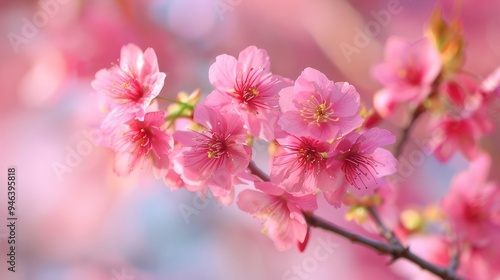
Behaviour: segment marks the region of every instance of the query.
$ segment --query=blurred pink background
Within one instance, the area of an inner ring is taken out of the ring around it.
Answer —
[[[369,75],[372,65],[382,60],[384,40],[393,35],[415,40],[420,38],[431,12],[436,5],[441,5],[449,18],[456,11],[464,23],[466,43],[466,69],[485,77],[500,65],[500,1],[489,0],[477,2],[463,1],[460,8],[452,1],[379,0],[375,1],[289,0],[111,0],[107,1],[59,0],[24,1],[2,0],[0,4],[0,121],[1,177],[3,187],[9,165],[18,168],[17,210],[18,216],[16,274],[6,270],[6,187],[1,188],[0,229],[0,279],[66,280],[187,279],[402,279],[387,266],[387,259],[371,251],[316,229],[312,230],[310,244],[303,254],[294,249],[284,252],[276,251],[271,241],[260,232],[260,222],[233,206],[221,208],[213,200],[204,202],[185,190],[173,191],[152,176],[118,178],[112,173],[113,155],[108,149],[93,145],[91,141],[103,115],[90,84],[96,71],[117,62],[122,44],[134,43],[142,48],[153,47],[159,57],[160,70],[168,74],[161,96],[174,97],[181,90],[190,92],[199,87],[206,96],[212,89],[208,81],[208,69],[217,55],[225,53],[235,56],[249,44],[268,50],[273,73],[295,79],[307,65],[321,70],[334,81],[348,81],[358,89],[366,106],[370,108],[372,95],[379,87]],[[464,160],[457,156],[445,167],[430,157],[410,178],[410,184],[402,191],[405,203],[436,203],[445,192],[452,173],[464,167]],[[355,44],[356,28],[363,29],[374,19],[373,14],[388,9],[388,5],[396,5],[399,10],[380,26],[358,52],[346,57],[338,45],[342,43]],[[337,210],[327,206],[321,197],[319,215],[349,228],[360,228],[353,223],[344,220],[345,209]],[[500,154],[492,148],[499,138],[498,132],[485,141],[484,145],[498,162]],[[53,170],[60,163],[68,167],[63,173]],[[327,257],[319,259],[314,253],[324,249]],[[263,157],[266,149],[261,147],[257,157]],[[179,209],[191,211],[187,219]],[[334,244],[324,248],[325,242]]]

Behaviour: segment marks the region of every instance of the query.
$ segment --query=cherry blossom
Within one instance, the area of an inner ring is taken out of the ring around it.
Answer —
[[[212,108],[205,105],[198,105],[194,113],[194,121],[204,126],[205,130],[203,132],[191,131],[176,131],[173,138],[183,146],[182,151],[174,159],[174,169],[181,177],[186,182],[194,182],[200,184],[207,184],[215,197],[224,197],[228,195],[232,192],[234,177],[247,167],[251,157],[251,148],[246,145],[247,133],[243,126],[243,121],[238,115],[228,113],[220,114]]]
[[[173,143],[173,139],[160,128],[164,121],[165,113],[160,111],[146,113],[143,121],[133,119],[117,128],[111,137],[111,146],[116,152],[114,170],[120,176],[128,175],[134,168],[139,167],[148,170],[151,165],[154,169],[156,177],[162,177],[167,171],[169,164],[169,154],[172,149]]]
[[[445,115],[436,121],[431,128],[438,139],[434,153],[437,159],[444,162],[450,159],[458,149],[466,158],[472,160],[477,156],[480,150],[479,143],[482,136],[491,132],[493,128],[486,111],[484,110],[478,110],[466,117],[451,115]]]
[[[487,177],[489,173],[491,162],[490,158],[485,154],[481,154],[477,159],[472,162],[469,170],[464,171],[456,175],[452,182],[449,193],[442,199],[442,206],[443,210],[449,217],[458,237],[465,240],[469,243],[484,244],[491,240],[492,236],[500,232],[500,186],[492,182],[487,182]]]
[[[332,156],[332,165],[331,169],[335,172],[334,176],[338,178],[338,183],[335,191],[325,191],[325,198],[336,207],[339,207],[349,187],[352,191],[356,191],[362,194],[372,191],[376,188],[384,186],[386,182],[383,177],[392,174],[396,172],[397,161],[394,157],[391,152],[380,147],[395,143],[396,139],[389,131],[377,128],[372,128],[362,133],[353,132],[336,142],[335,152]]]
[[[264,231],[274,242],[276,249],[282,251],[294,246],[297,242],[304,243],[307,233],[307,224],[301,211],[313,211],[317,209],[316,197],[310,194],[303,196],[294,196],[282,189],[268,182],[256,182],[255,187],[261,191],[249,190],[244,190],[238,196],[237,204],[240,209],[264,220]]]
[[[137,118],[142,120],[150,103],[160,92],[164,84],[165,73],[159,72],[157,57],[153,49],[149,48],[144,52],[134,44],[129,44],[121,48],[120,64],[112,66],[110,69],[103,69],[97,72],[95,80],[92,83],[92,87],[97,91],[106,96],[106,105],[109,112],[102,124],[103,129],[109,130],[132,119]]]
[[[280,107],[283,113],[278,122],[282,129],[291,134],[297,136],[308,136],[321,141],[327,141],[344,135],[352,131],[357,128],[362,124],[363,120],[358,114],[360,109],[360,98],[358,93],[353,86],[345,82],[339,82],[335,83],[329,80],[324,74],[317,70],[312,68],[306,68],[296,80],[294,86],[285,88],[279,92],[280,97],[279,101]]]
[[[387,117],[393,113],[398,103],[407,102],[416,105],[420,104],[431,92],[433,84],[440,72],[442,65],[440,54],[430,41],[425,38],[413,43],[394,37],[392,37],[387,40],[385,51],[385,62],[375,66],[373,70],[373,74],[377,81],[385,87],[375,94],[374,101],[374,105],[377,110],[382,116]]]
[[[233,110],[242,116],[249,131],[253,136],[262,138],[269,141],[274,139],[273,127],[279,115],[278,104],[278,92],[283,88],[292,84],[285,79],[277,75],[273,75],[270,70],[270,65],[269,58],[266,51],[253,46],[249,46],[239,54],[238,60],[234,56],[225,55],[221,55],[216,58],[216,62],[210,67],[209,74],[210,83],[217,88],[207,97],[205,104],[214,108],[223,109],[229,111]]]

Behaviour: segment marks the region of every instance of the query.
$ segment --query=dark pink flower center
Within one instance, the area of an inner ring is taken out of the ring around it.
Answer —
[[[314,140],[310,138],[300,138],[300,144],[296,145],[283,145],[283,147],[289,149],[291,153],[296,155],[296,158],[292,158],[291,160],[297,162],[297,167],[301,168],[305,168],[307,170],[313,170],[316,166],[318,169],[326,167],[326,150],[321,142]]]
[[[208,130],[205,135],[200,133],[198,138],[196,140],[201,142],[198,148],[202,150],[207,153],[207,157],[210,159],[216,159],[220,158],[226,154],[227,154],[227,146],[226,141],[229,135],[225,138],[222,137],[215,133],[210,130]]]
[[[421,84],[422,76],[422,71],[419,69],[414,68],[416,67],[408,67],[404,69],[401,69],[398,74],[401,78],[405,80],[408,84],[417,86]]]
[[[345,175],[346,180],[352,185],[359,189],[361,189],[357,182],[358,178],[366,189],[367,187],[365,182],[371,180],[376,180],[379,174],[376,168],[380,165],[383,166],[383,164],[377,161],[371,156],[363,153],[359,151],[359,143],[356,143],[350,150],[344,151],[339,154],[338,159],[343,160],[342,170]]]
[[[304,121],[310,124],[315,124],[318,126],[329,121],[338,121],[340,118],[332,116],[334,112],[333,107],[332,109],[333,104],[332,102],[328,102],[321,97],[318,92],[319,98],[312,94],[309,99],[304,102],[298,102],[299,106],[302,106],[302,109],[300,111],[300,115]]]
[[[256,110],[259,108],[263,108],[268,109],[269,107],[262,98],[259,98],[263,92],[267,90],[270,86],[265,84],[268,82],[272,82],[272,75],[269,73],[265,74],[264,71],[265,69],[261,67],[257,68],[251,68],[247,71],[243,71],[238,74],[236,78],[235,85],[234,89],[227,92],[232,95],[239,104],[243,106],[248,106],[251,110]]]
[[[472,202],[468,202],[465,204],[464,215],[465,219],[470,223],[475,223],[479,222],[488,218],[488,215],[483,211],[484,205],[485,204],[480,201],[476,201]]]
[[[132,134],[130,138],[130,141],[135,144],[138,149],[140,154],[145,155],[147,155],[152,148],[152,138],[148,129],[142,128],[138,128],[135,130],[131,130]]]
[[[140,102],[144,96],[144,95],[148,88],[142,86],[141,84],[134,75],[119,68],[117,73],[114,74],[115,79],[113,82],[113,86],[114,86],[111,90],[113,94],[115,99],[119,102],[123,103],[132,102]]]

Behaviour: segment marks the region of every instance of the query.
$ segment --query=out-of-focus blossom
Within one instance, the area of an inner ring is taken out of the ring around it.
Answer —
[[[363,119],[358,115],[360,108],[360,98],[358,93],[353,86],[345,82],[339,82],[335,83],[327,78],[324,74],[317,70],[312,68],[306,68],[296,80],[294,86],[288,87],[280,91],[279,105],[283,114],[278,121],[281,128],[290,134],[297,136],[308,136],[321,141],[328,141],[344,135],[359,127],[363,123]]]
[[[440,107],[444,107],[447,111],[455,114],[466,115],[479,109],[484,103],[485,97],[485,93],[481,90],[480,85],[477,80],[468,75],[463,73],[459,73],[454,76],[453,79],[446,80],[441,83],[439,87],[440,96],[446,100],[441,101],[445,104]]]
[[[280,76],[271,74],[269,58],[266,51],[253,46],[249,46],[239,54],[238,60],[234,56],[225,55],[221,55],[216,58],[216,62],[210,67],[209,74],[210,83],[217,88],[207,97],[205,104],[215,108],[221,108],[230,111],[233,109],[242,116],[251,134],[256,137],[260,137],[266,140],[270,141],[274,139],[274,125],[279,115],[278,104],[278,92],[283,88],[291,84]]]
[[[489,173],[491,163],[489,156],[485,154],[481,154],[478,158],[471,163],[470,169],[456,175],[451,184],[451,188],[448,194],[442,199],[442,208],[451,221],[455,233],[460,239],[472,244],[484,244],[492,239],[492,237],[500,233],[500,186],[492,182],[487,182],[487,177]]]
[[[386,182],[383,177],[392,174],[396,172],[397,161],[389,151],[380,147],[392,144],[396,141],[395,136],[385,129],[373,128],[360,134],[356,132],[352,132],[344,137],[336,143],[335,152],[332,156],[332,168],[338,181],[335,191],[325,191],[325,197],[329,203],[333,204],[335,207],[339,207],[349,187],[355,187],[351,190],[363,193],[372,191],[376,188],[384,186]]]
[[[157,177],[163,176],[169,165],[169,159],[168,155],[172,149],[173,141],[171,137],[163,131],[160,128],[164,121],[165,113],[160,111],[146,113],[143,121],[134,119],[116,129],[112,136],[111,147],[116,151],[114,170],[118,175],[123,176],[128,175],[131,171],[142,163],[142,168],[148,170],[151,165]]]
[[[246,145],[247,134],[243,124],[241,117],[236,114],[227,113],[221,114],[210,107],[203,105],[198,105],[194,113],[194,121],[204,126],[206,130],[202,132],[190,131],[175,131],[174,136],[175,140],[183,146],[182,153],[177,154],[174,159],[174,169],[186,183],[190,181],[205,184],[209,187],[215,197],[226,197],[232,192],[234,177],[244,170],[249,164],[251,157],[251,148]]]
[[[137,118],[142,120],[148,107],[153,99],[158,95],[164,85],[165,73],[159,72],[157,57],[153,49],[149,48],[143,53],[141,49],[133,44],[129,44],[121,48],[120,65],[115,65],[109,69],[102,69],[97,72],[95,80],[92,83],[93,88],[106,96],[106,105],[109,112],[102,124],[103,129],[108,130],[113,128],[132,119]]]
[[[433,115],[430,125],[434,135],[438,138],[436,142],[435,156],[441,161],[446,161],[459,149],[464,156],[470,160],[474,159],[479,150],[479,142],[483,136],[490,133],[493,129],[493,125],[491,116],[488,112],[488,108],[489,104],[492,99],[490,95],[477,80],[466,74],[459,73],[445,80],[439,86],[439,95],[431,101],[431,111]]]
[[[412,43],[396,38],[390,38],[387,42],[385,53],[385,62],[378,65],[373,69],[373,76],[385,87],[375,94],[374,101],[375,109],[384,117],[391,115],[394,111],[398,103],[407,102],[414,105],[418,105],[431,93],[432,85],[440,73],[441,67],[441,59],[439,53],[429,40],[424,38],[412,44]]]
[[[470,160],[474,159],[477,156],[480,149],[479,144],[481,137],[491,132],[493,127],[486,110],[478,110],[468,117],[459,117],[450,115],[446,115],[440,118],[434,125],[433,129],[437,138],[437,146],[434,152],[434,154],[438,160],[444,162],[450,159],[453,154],[459,149],[463,155]]]
[[[239,194],[237,203],[240,209],[264,220],[264,231],[274,242],[276,248],[281,251],[285,250],[293,246],[298,242],[304,243],[307,233],[307,224],[302,211],[313,211],[317,209],[316,195],[294,196],[269,182],[258,182],[254,184],[259,191],[251,190],[244,190]]]
[[[493,240],[489,244],[480,246],[474,245],[469,247],[461,253],[460,257],[459,272],[462,272],[466,277],[466,279],[485,280],[495,279],[500,279],[500,268],[498,265],[498,261],[500,258],[500,235],[496,234],[495,236],[492,236]]]
[[[428,234],[430,235],[424,235],[413,236],[407,239],[406,242],[412,252],[429,262],[437,266],[448,267],[451,261],[451,244],[441,236]],[[405,279],[418,280],[438,280],[439,278],[427,271],[422,269],[414,264],[404,260],[399,260],[391,267],[399,274],[405,277]]]
[[[324,190],[329,190],[334,188],[335,184],[335,180],[333,176],[333,170],[328,170],[328,155],[332,153],[331,146],[329,143],[316,140],[310,137],[300,137],[289,135],[285,137],[277,140],[283,149],[274,158],[270,176],[272,182],[279,186],[284,188],[287,192],[305,194],[313,193],[318,188]]]

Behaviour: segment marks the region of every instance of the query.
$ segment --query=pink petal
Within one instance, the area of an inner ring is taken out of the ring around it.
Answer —
[[[269,71],[270,69],[270,64],[269,57],[265,49],[259,49],[254,46],[250,46],[245,49],[239,54],[238,61],[241,66],[241,70],[247,71],[252,68],[256,68],[261,67]]]
[[[376,148],[388,145],[394,144],[396,141],[396,137],[389,131],[385,129],[371,128],[362,134],[362,138],[366,139],[361,145],[361,150],[365,153],[369,154],[373,152]]]
[[[216,61],[209,69],[209,79],[211,84],[221,91],[225,92],[234,88],[234,82],[236,78],[237,70],[237,61],[234,57],[227,55],[220,55],[216,57]]]
[[[270,195],[279,196],[283,195],[285,192],[283,189],[278,187],[270,182],[256,182],[255,185],[256,188],[261,191]]]
[[[310,67],[308,67],[303,70],[301,74],[295,82],[295,89],[296,93],[306,92],[310,94],[317,91],[322,91],[327,88],[332,88],[333,82],[328,79],[324,74],[317,70]]]
[[[377,176],[381,177],[393,174],[397,172],[398,161],[396,160],[391,152],[385,149],[381,148],[376,148],[372,155],[373,159],[380,163],[375,167],[377,172]]]
[[[121,68],[126,71],[130,71],[133,74],[138,75],[140,70],[138,66],[142,66],[144,62],[143,57],[143,53],[142,51],[137,45],[133,44],[129,44],[127,45],[122,47],[121,51],[120,62],[120,68]]]
[[[334,116],[339,117],[353,116],[358,113],[360,106],[360,98],[359,94],[353,86],[345,82],[338,82],[340,83],[335,83],[334,90],[330,100],[334,105]]]

